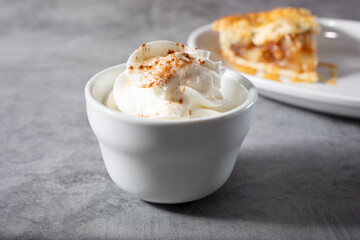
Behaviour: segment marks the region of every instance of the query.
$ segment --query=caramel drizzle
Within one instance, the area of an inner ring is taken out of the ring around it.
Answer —
[[[335,64],[324,62],[320,62],[319,61],[318,66],[322,67],[326,67],[330,69],[330,79],[326,79],[323,75],[319,74],[320,81],[328,84],[333,85],[337,84],[337,72],[338,66]]]
[[[239,71],[248,74],[252,75],[256,75],[257,74],[257,70],[254,68],[246,66],[238,65],[235,66],[235,68]],[[261,76],[264,78],[275,81],[280,82],[281,82],[280,77],[279,79],[279,74],[275,73],[265,73]]]
[[[267,79],[269,80],[278,81],[276,82],[281,82],[281,81],[278,74],[264,73],[262,76],[262,77]]]
[[[235,67],[238,71],[248,74],[252,75],[256,75],[257,74],[257,70],[254,68],[240,65],[236,65]]]

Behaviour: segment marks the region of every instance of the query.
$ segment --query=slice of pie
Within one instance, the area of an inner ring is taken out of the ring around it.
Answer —
[[[318,76],[316,70],[318,60],[316,52],[316,40],[315,36],[320,32],[320,27],[309,10],[302,8],[289,8],[279,8],[266,12],[251,13],[243,15],[234,15],[224,17],[214,22],[212,26],[215,31],[219,32],[222,54],[236,67],[244,67],[258,70],[267,74],[280,75],[292,79],[293,81],[310,82],[314,82],[318,81]]]

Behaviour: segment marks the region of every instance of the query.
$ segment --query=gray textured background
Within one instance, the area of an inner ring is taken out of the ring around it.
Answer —
[[[194,1],[35,1],[0,0],[0,7],[0,186],[0,238],[49,239],[59,238],[148,239],[229,239],[238,237],[244,239],[360,239],[360,121],[329,116],[296,108],[263,98],[259,99],[253,127],[243,145],[232,176],[224,186],[214,194],[202,200],[182,205],[153,205],[133,198],[121,190],[110,180],[103,163],[98,145],[87,121],[83,89],[88,79],[95,73],[105,68],[125,61],[131,52],[141,44],[152,40],[167,39],[185,43],[188,35],[193,29],[227,14],[267,9],[283,5],[306,6],[319,16],[359,20],[360,1],[316,1],[308,0],[288,1]]]

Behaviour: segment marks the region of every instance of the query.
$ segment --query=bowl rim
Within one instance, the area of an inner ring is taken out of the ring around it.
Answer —
[[[127,63],[123,63],[105,69],[97,73],[90,78],[86,84],[85,89],[85,94],[86,104],[94,108],[112,118],[118,119],[122,121],[131,123],[135,124],[146,125],[185,125],[213,121],[217,121],[237,116],[241,113],[245,112],[252,107],[255,103],[258,97],[258,92],[256,88],[253,83],[241,74],[237,72],[230,69],[226,68],[226,72],[230,74],[245,87],[248,91],[248,97],[242,104],[235,108],[223,113],[219,115],[206,117],[185,119],[162,119],[142,118],[126,114],[112,109],[106,106],[102,103],[95,99],[92,93],[92,90],[95,85],[95,83],[99,77],[101,75],[116,68],[124,67]]]

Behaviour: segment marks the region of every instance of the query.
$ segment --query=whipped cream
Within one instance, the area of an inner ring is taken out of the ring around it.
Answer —
[[[141,46],[132,53],[127,62],[127,69],[117,77],[113,89],[106,102],[107,106],[113,109],[118,110],[126,114],[148,118],[172,119],[195,118],[217,115],[230,110],[240,105],[247,98],[247,91],[241,84],[233,80],[228,80],[225,84],[221,81],[221,77],[225,71],[220,62],[214,62],[209,59],[210,52],[186,47],[182,44],[168,41],[155,41]]]

